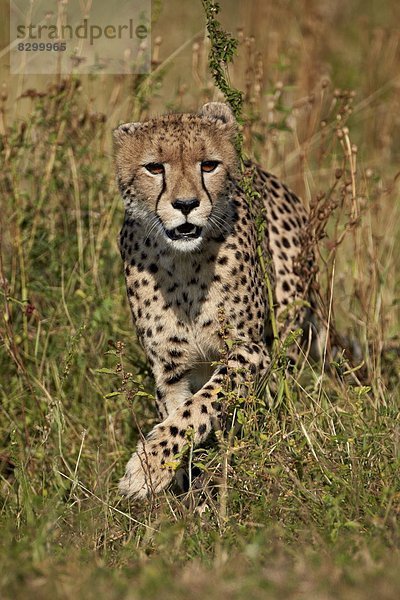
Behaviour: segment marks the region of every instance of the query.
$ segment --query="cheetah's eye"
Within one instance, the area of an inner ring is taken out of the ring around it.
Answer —
[[[153,175],[163,174],[164,172],[164,165],[161,163],[149,163],[143,166]]]
[[[220,161],[214,160],[207,160],[209,161],[205,161],[201,162],[201,171],[203,172],[210,173],[214,171],[220,163]]]

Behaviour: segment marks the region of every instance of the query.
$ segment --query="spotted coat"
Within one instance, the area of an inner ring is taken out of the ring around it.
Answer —
[[[244,180],[240,172],[235,146],[236,124],[231,112],[224,103],[208,103],[199,114],[167,115],[147,122],[122,125],[114,131],[117,180],[126,208],[125,218],[120,237],[120,250],[124,262],[127,292],[137,333],[152,369],[156,385],[156,402],[161,421],[138,445],[120,482],[120,491],[125,495],[139,497],[162,490],[172,480],[178,456],[190,440],[196,445],[204,441],[218,421],[220,408],[218,393],[229,375],[239,387],[241,374],[246,371],[256,375],[264,374],[270,362],[271,328],[266,277],[257,255],[257,245],[261,245],[272,280],[277,321],[281,337],[304,322],[307,311],[299,300],[304,300],[308,282],[298,275],[295,266],[302,249],[302,233],[307,224],[307,214],[298,198],[274,176],[248,163]],[[250,200],[242,188],[242,183],[251,179],[254,192]],[[234,342],[227,352],[226,335]],[[260,214],[265,227],[260,229]]]

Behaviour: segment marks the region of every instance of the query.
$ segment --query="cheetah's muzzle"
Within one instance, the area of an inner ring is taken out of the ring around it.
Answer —
[[[197,239],[201,236],[202,228],[190,223],[185,223],[175,228],[170,230],[166,230],[167,236],[172,240],[178,240]]]

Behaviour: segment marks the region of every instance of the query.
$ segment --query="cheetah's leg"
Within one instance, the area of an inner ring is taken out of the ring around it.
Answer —
[[[186,400],[190,398],[192,394],[190,390],[190,383],[188,375],[186,373],[177,383],[170,384],[171,374],[160,373],[160,375],[156,372],[156,406],[160,416],[163,420]],[[178,377],[179,376],[179,367],[177,371],[173,376]]]
[[[176,408],[166,419],[152,430],[145,440],[138,443],[137,449],[127,464],[126,471],[119,485],[120,492],[127,496],[144,497],[151,492],[156,493],[165,488],[172,479],[175,471],[179,464],[179,460],[176,456],[183,452],[190,440],[194,445],[198,445],[206,439],[213,427],[218,426],[220,415],[219,393],[222,389],[225,377],[228,373],[233,375],[233,383],[238,388],[244,381],[243,373],[247,371],[255,375],[266,370],[269,363],[269,359],[265,347],[251,343],[237,346],[228,358],[228,366],[222,365],[218,366],[207,384],[181,405]]]

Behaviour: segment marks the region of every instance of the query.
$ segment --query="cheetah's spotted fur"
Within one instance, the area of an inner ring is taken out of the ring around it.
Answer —
[[[236,122],[229,108],[222,103],[209,103],[197,114],[166,115],[146,122],[120,125],[114,132],[117,179],[126,210],[120,241],[120,248],[125,267],[127,291],[138,335],[145,350],[155,378],[157,407],[162,420],[139,445],[128,463],[119,488],[124,495],[140,497],[162,490],[172,479],[174,472],[171,464],[187,443],[187,434],[190,429],[194,444],[199,444],[208,436],[219,416],[218,394],[227,372],[236,374],[235,384],[240,385],[240,366],[255,374],[262,374],[268,367],[271,338],[268,299],[264,276],[257,258],[257,229],[254,214],[264,211],[266,226],[262,249],[272,258],[275,310],[282,335],[289,329],[289,321],[278,316],[291,314],[293,328],[304,322],[307,310],[303,307],[297,309],[295,320],[288,307],[301,304],[308,283],[296,273],[294,265],[301,252],[302,231],[308,222],[307,214],[299,200],[286,186],[273,176],[255,167],[253,187],[257,192],[250,205],[241,187],[237,153],[235,149]],[[230,337],[236,341],[223,365],[212,368],[211,363],[220,359],[224,346],[220,325],[222,312],[229,325]]]

